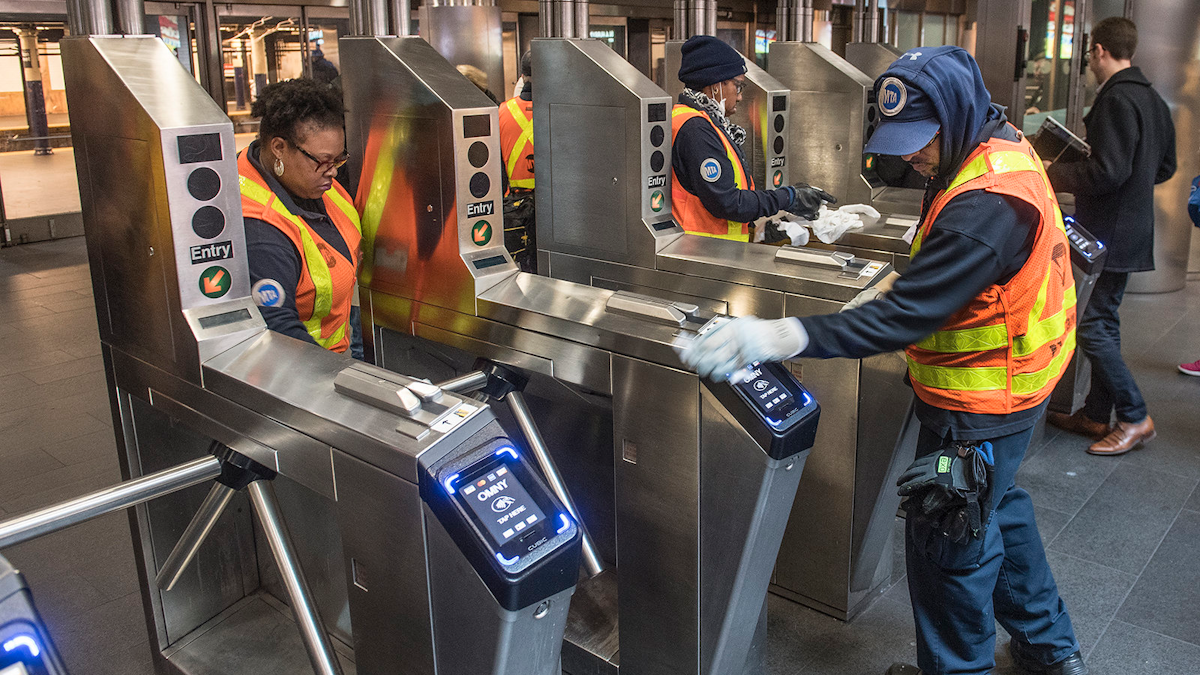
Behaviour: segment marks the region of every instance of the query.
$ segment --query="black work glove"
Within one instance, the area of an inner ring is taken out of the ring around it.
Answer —
[[[764,227],[764,235],[762,243],[769,244],[774,244],[783,241],[790,243],[791,239],[789,235],[780,228],[781,222],[774,220],[768,220]]]
[[[910,497],[905,507],[910,517],[927,519],[942,534],[956,543],[964,543],[968,537],[981,538],[990,513],[994,461],[991,443],[986,441],[976,446],[953,444],[913,462],[897,482],[900,497]]]
[[[791,204],[784,210],[811,221],[817,218],[820,206],[824,203],[836,204],[838,199],[823,190],[803,183],[798,183],[790,187],[793,193]]]

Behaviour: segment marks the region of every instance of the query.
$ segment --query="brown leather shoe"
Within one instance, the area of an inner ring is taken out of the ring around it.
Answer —
[[[1101,440],[1088,448],[1087,452],[1096,455],[1114,456],[1123,454],[1153,440],[1156,436],[1154,423],[1148,415],[1143,421],[1135,423],[1118,422],[1111,432]]]
[[[1085,414],[1082,409],[1071,415],[1053,411],[1047,412],[1047,422],[1053,426],[1098,441],[1104,438],[1109,434],[1110,429],[1107,424],[1093,420]]]

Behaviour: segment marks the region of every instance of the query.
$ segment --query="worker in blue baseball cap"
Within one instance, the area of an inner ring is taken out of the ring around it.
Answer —
[[[893,63],[873,85],[881,119],[863,152],[900,156],[927,179],[920,223],[912,242],[910,266],[888,292],[874,299],[859,298],[838,314],[766,320],[743,316],[697,337],[680,357],[701,375],[722,380],[751,363],[796,358],[860,358],[904,348],[920,427],[915,463],[900,477],[899,492],[905,498],[907,575],[917,634],[917,666],[894,664],[888,675],[984,675],[993,669],[996,620],[1013,636],[1008,651],[1025,672],[1055,675],[1087,674],[1066,606],[1059,596],[1035,522],[1031,497],[1013,482],[1037,423],[1074,349],[1075,293],[1062,216],[1039,157],[988,94],[975,60],[958,46],[912,49]]]
[[[749,223],[763,216],[770,216],[785,210],[810,220],[816,219],[820,204],[837,202],[835,198],[822,190],[801,183],[776,189],[756,190],[743,153],[746,131],[730,120],[740,101],[747,70],[743,56],[716,37],[700,35],[690,38],[683,45],[679,79],[686,86],[672,112],[672,213],[676,222],[688,233],[740,241],[750,241]]]

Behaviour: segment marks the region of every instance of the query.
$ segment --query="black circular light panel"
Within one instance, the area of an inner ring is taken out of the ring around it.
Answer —
[[[654,147],[660,147],[664,141],[665,137],[664,127],[660,125],[657,125],[651,128],[650,136],[651,142]]]
[[[483,198],[490,191],[490,180],[487,174],[482,172],[477,172],[471,178],[469,184],[470,193],[476,198]]]
[[[471,165],[475,168],[482,168],[486,163],[490,155],[487,145],[481,141],[476,141],[468,148],[468,159]]]
[[[193,215],[192,222],[192,228],[196,235],[204,239],[211,239],[221,234],[225,227],[225,218],[222,212],[217,208],[213,206],[203,206]]]
[[[206,167],[200,167],[191,172],[187,180],[187,187],[189,194],[199,201],[207,201],[213,199],[220,192],[221,182],[219,176],[213,169]]]
[[[661,171],[663,168],[665,160],[663,153],[660,151],[654,151],[651,157],[651,167],[652,171],[657,172]]]

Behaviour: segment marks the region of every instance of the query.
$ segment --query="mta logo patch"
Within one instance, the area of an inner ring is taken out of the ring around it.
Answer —
[[[265,307],[279,307],[284,301],[285,297],[285,291],[280,283],[272,279],[262,279],[255,283],[252,288],[252,297],[257,305]]]
[[[713,183],[720,179],[722,172],[720,163],[714,158],[706,158],[700,165],[700,173],[702,178],[708,182]]]
[[[878,103],[880,110],[883,114],[890,117],[896,115],[902,111],[907,101],[907,89],[902,81],[894,77],[888,77],[883,82],[879,90]]]

